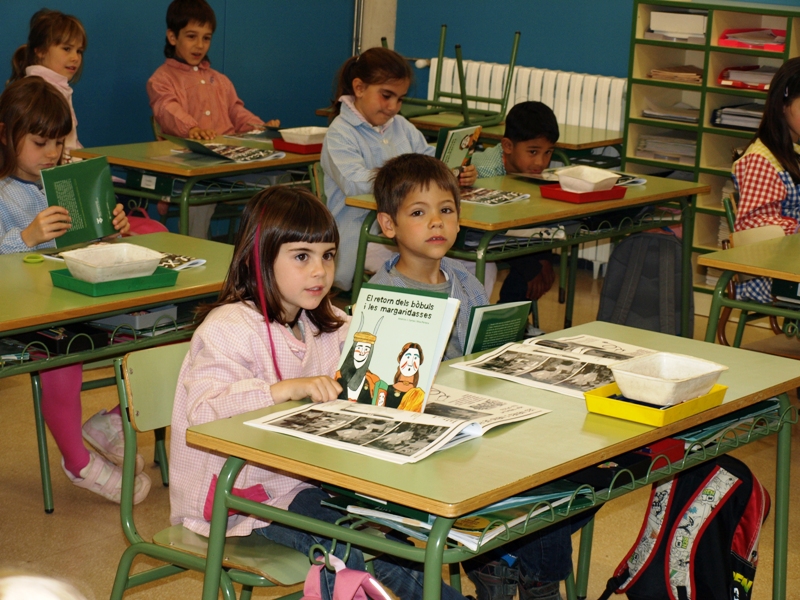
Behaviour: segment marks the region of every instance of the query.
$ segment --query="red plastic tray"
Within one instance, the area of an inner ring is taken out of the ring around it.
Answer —
[[[736,40],[727,38],[731,34],[755,31],[769,28],[746,28],[744,29],[728,29],[723,31],[718,41],[718,46],[730,47],[754,49],[777,52],[784,52],[785,48],[785,43],[775,44],[765,44],[761,45],[749,44]],[[778,29],[771,29],[775,35],[786,37],[786,31]]]
[[[744,66],[732,67],[723,70],[719,75],[717,81],[718,85],[728,87],[757,90],[762,91],[768,91],[770,87],[770,84],[751,84],[736,80],[730,78],[729,73],[732,70],[754,70],[760,67],[757,65],[748,65]]]
[[[621,186],[615,186],[608,190],[579,193],[566,191],[561,188],[560,184],[540,186],[540,194],[545,198],[574,203],[586,203],[618,199],[623,198],[628,188]]]
[[[311,144],[309,145],[289,143],[280,138],[273,139],[273,146],[275,150],[290,152],[297,154],[311,154],[320,153],[322,148],[322,144]]]

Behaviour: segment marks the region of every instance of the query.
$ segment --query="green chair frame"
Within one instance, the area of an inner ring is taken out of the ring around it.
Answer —
[[[441,91],[442,66],[445,49],[447,25],[443,24],[441,28],[438,55],[437,69],[432,99],[412,98],[404,98],[401,114],[407,118],[412,118],[448,112],[461,113],[463,119],[459,126],[481,125],[486,127],[500,124],[504,121],[510,96],[520,37],[520,31],[514,33],[511,52],[502,99],[467,94],[464,72],[461,45],[455,45],[455,53],[459,83],[459,93]],[[497,106],[495,110],[470,108],[468,102],[479,102]],[[386,45],[384,37],[381,42]]]
[[[156,534],[151,542],[145,541],[139,534],[134,522],[133,497],[137,445],[136,432],[157,431],[157,454],[166,486],[167,460],[163,442],[165,428],[170,424],[175,390],[179,372],[191,342],[161,346],[130,353],[114,360],[115,380],[119,394],[125,439],[122,492],[120,510],[123,532],[130,545],[120,558],[110,600],[120,600],[125,591],[134,587],[189,570],[205,572],[207,539],[186,529],[181,525],[173,526]],[[254,534],[247,537],[230,538],[226,543],[224,566],[220,586],[224,600],[236,600],[234,582],[242,585],[241,600],[249,600],[253,587],[268,587],[296,585],[304,580],[310,566],[308,556]],[[167,563],[132,575],[130,571],[134,558],[140,554]],[[286,600],[300,599],[302,591],[282,597]]]

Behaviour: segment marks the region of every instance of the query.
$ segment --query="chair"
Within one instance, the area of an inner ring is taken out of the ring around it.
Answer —
[[[161,446],[160,467],[165,474],[168,467],[163,444],[165,427],[170,424],[175,390],[179,371],[190,344],[185,342],[137,351],[115,360],[114,366],[121,407],[125,444],[122,496],[120,509],[123,531],[130,544],[121,557],[111,595],[111,600],[120,600],[127,589],[191,569],[200,572],[205,570],[207,539],[179,525],[170,527],[154,535],[152,543],[145,541],[136,530],[133,513],[133,495],[135,460],[137,449],[136,433],[148,431],[160,432]],[[224,567],[220,585],[225,600],[235,600],[234,582],[242,585],[241,599],[249,600],[254,586],[266,587],[294,585],[303,581],[310,567],[308,556],[282,545],[271,542],[256,534],[250,536],[231,538],[226,542]],[[166,564],[131,575],[130,570],[134,558],[141,554],[162,561]],[[302,594],[298,592],[284,598],[299,598]]]
[[[730,241],[722,243],[724,248],[732,246],[743,246],[770,239],[782,237],[786,234],[779,225],[772,225],[739,231],[734,231],[735,217],[735,201],[727,197],[722,200],[730,233]],[[734,347],[740,347],[745,325],[748,323],[766,316],[760,313],[741,310],[733,343]],[[732,345],[727,341],[726,326],[732,312],[732,308],[725,306],[721,312],[717,330],[717,341],[723,345]],[[783,333],[775,316],[770,315],[769,320],[772,331],[777,335]],[[735,284],[742,276],[736,276],[730,282],[726,291],[729,298],[735,297]],[[776,352],[766,349],[772,344],[758,343],[762,348],[749,348],[757,351],[788,356],[782,352]]]
[[[324,174],[320,161],[318,161],[308,166],[308,175],[310,183],[310,188],[312,192],[323,204],[327,204],[327,199],[324,188]]]
[[[459,87],[459,92],[446,92],[441,90],[442,71],[447,25],[442,25],[440,36],[439,48],[433,95],[431,99],[413,98],[408,97],[404,98],[401,114],[407,118],[411,118],[450,112],[462,113],[463,121],[457,126],[481,125],[486,127],[500,124],[505,118],[512,86],[516,59],[520,36],[520,31],[515,32],[512,44],[511,54],[501,96],[497,97],[471,95],[467,93],[467,85],[463,65],[461,46],[456,44],[455,50]],[[470,103],[478,103],[495,105],[496,109],[470,107]]]

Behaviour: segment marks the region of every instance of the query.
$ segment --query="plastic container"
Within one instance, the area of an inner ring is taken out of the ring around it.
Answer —
[[[619,384],[613,383],[584,393],[588,412],[617,418],[658,427],[670,424],[722,404],[728,386],[718,384],[714,385],[709,393],[673,406],[661,407],[652,407],[634,403],[610,397],[620,393]]]
[[[566,191],[579,193],[590,192],[603,191],[611,189],[619,178],[621,174],[589,166],[581,165],[579,166],[571,167],[558,170],[558,178],[562,189]]]
[[[283,140],[291,144],[311,145],[312,144],[321,144],[329,128],[314,126],[301,127],[284,129],[278,130]]]
[[[609,367],[623,395],[627,398],[661,406],[669,406],[702,396],[708,393],[717,381],[721,373],[729,367],[690,356],[660,352],[653,354],[635,358],[617,363]]]
[[[321,152],[322,147],[322,143],[312,144],[302,144],[290,143],[283,139],[276,139],[272,141],[274,149],[297,154],[316,154]]]
[[[61,252],[71,275],[77,279],[91,283],[99,283],[124,279],[149,276],[153,274],[162,257],[161,253],[151,249],[132,244],[120,243],[116,244],[105,244],[69,251]]]

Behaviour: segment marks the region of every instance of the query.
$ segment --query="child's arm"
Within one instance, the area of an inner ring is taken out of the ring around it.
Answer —
[[[39,245],[53,240],[66,232],[72,224],[68,212],[64,207],[52,206],[40,212],[36,216],[26,228],[22,229],[11,228],[6,232],[2,232],[2,243],[0,247],[3,253],[11,252],[26,251]],[[22,245],[18,244],[15,239],[17,236]],[[15,249],[7,249],[7,247]]]
[[[197,120],[184,109],[176,89],[169,79],[154,76],[147,83],[147,91],[152,111],[156,121],[165,133],[182,137],[189,137],[192,129],[199,129]]]
[[[755,228],[773,224],[781,226],[787,234],[794,233],[798,225],[797,220],[782,214],[782,204],[787,196],[787,189],[775,168],[766,157],[756,153],[750,153],[734,164],[734,173],[739,189],[739,203],[735,227],[736,231]]]

